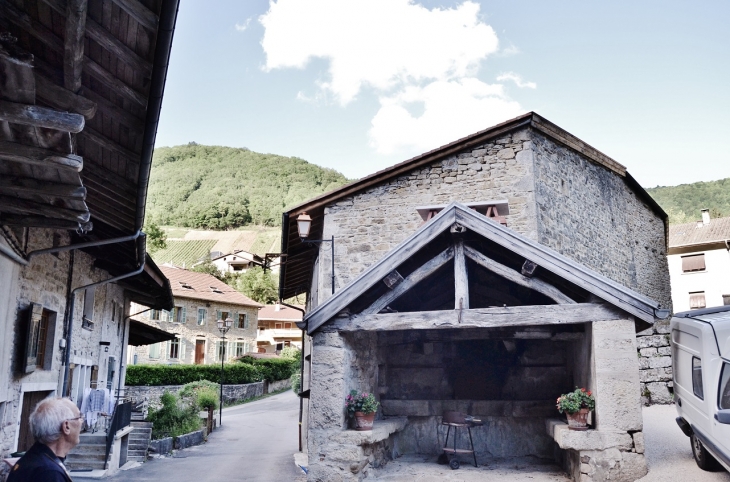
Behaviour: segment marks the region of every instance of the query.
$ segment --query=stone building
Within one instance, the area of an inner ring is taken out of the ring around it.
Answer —
[[[27,448],[33,443],[27,420],[36,403],[48,396],[69,396],[78,403],[86,388],[109,388],[117,401],[123,398],[126,344],[165,339],[168,334],[134,325],[127,317],[131,300],[161,309],[172,307],[172,294],[163,275],[146,254],[143,227],[147,187],[177,11],[177,0],[162,0],[130,7],[105,9],[99,3],[83,2],[67,10],[65,2],[4,2],[0,7],[0,140],[0,458]],[[119,468],[98,460],[86,466],[83,450],[71,453],[66,461],[68,468]],[[0,479],[8,468],[1,464]]]
[[[135,319],[176,336],[174,340],[136,347],[129,362],[136,364],[203,364],[220,363],[222,357],[226,362],[250,352],[256,352],[256,342],[258,318],[258,311],[262,306],[211,275],[189,271],[181,268],[162,266],[161,270],[170,282],[174,298],[173,310],[148,310],[146,306],[136,305],[131,308]],[[233,324],[224,342],[217,327],[217,320],[231,318]]]
[[[671,307],[666,260],[666,214],[617,162],[532,112],[409,160],[304,203],[283,214],[283,250],[288,256],[280,277],[281,298],[307,293],[307,312],[301,325],[313,338],[305,350],[304,413],[311,480],[358,480],[393,456],[412,453],[438,455],[435,436],[442,409],[461,409],[489,422],[475,440],[479,457],[529,456],[538,459],[557,457],[576,480],[635,480],[646,472],[641,432],[640,387],[635,335],[669,316]],[[597,406],[590,435],[572,439],[548,420],[559,415],[552,407],[556,396],[578,384],[596,392]],[[342,400],[351,389],[375,392],[383,405],[379,417],[390,416],[370,438],[347,433]],[[303,244],[297,234],[297,218],[305,211],[312,219],[310,238],[327,240],[334,236],[334,278],[329,244]],[[582,314],[574,318],[557,313],[566,304],[577,310],[596,304],[610,312]],[[544,314],[535,319],[515,307]]]

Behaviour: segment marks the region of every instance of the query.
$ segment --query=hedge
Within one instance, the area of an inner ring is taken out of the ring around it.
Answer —
[[[255,366],[261,373],[265,380],[272,382],[282,380],[289,379],[293,373],[299,369],[300,361],[292,358],[265,358],[259,359],[251,357],[243,357],[236,360],[241,364],[249,364]]]
[[[187,383],[203,380],[207,380],[219,384],[221,376],[221,367],[217,365],[128,365],[127,370],[125,384],[129,386],[183,385]],[[224,365],[224,384],[244,384],[258,382],[264,380],[264,376],[258,368],[249,364],[234,363]]]

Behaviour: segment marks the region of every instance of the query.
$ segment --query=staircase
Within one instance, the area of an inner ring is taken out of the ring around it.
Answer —
[[[69,471],[88,470],[103,470],[105,465],[106,439],[106,433],[96,433],[92,434],[88,433],[84,433],[80,435],[80,443],[66,456],[65,465]]]
[[[152,423],[138,420],[134,420],[134,416],[131,425],[134,429],[129,435],[129,440],[127,461],[145,462],[147,453],[152,431]]]

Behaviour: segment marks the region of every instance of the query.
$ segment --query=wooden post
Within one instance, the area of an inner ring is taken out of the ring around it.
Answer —
[[[457,237],[455,241],[454,262],[455,296],[455,309],[460,310],[469,309],[469,290],[468,277],[466,263],[466,259],[464,253],[464,243],[462,237]]]

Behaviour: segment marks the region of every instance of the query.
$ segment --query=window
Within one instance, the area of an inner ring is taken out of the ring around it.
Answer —
[[[180,341],[179,337],[169,341],[169,354],[168,358],[171,359],[177,359],[179,358],[180,350]]]
[[[184,307],[176,306],[173,311],[174,315],[173,320],[177,323],[185,323],[186,317],[186,308]]]
[[[730,363],[724,361],[723,365],[720,384],[719,396],[718,405],[721,410],[730,409]]]
[[[159,359],[160,357],[160,345],[161,344],[157,343],[155,344],[149,345],[149,358],[152,359]]]
[[[284,324],[284,329],[291,329],[292,327],[292,323],[288,322],[287,322],[285,323]]]
[[[207,314],[207,310],[204,308],[198,308],[197,323],[199,325],[205,325],[206,321]]]
[[[282,329],[282,323],[275,323],[275,329]]]
[[[230,312],[226,311],[217,310],[217,316],[216,321],[219,320],[224,320],[224,321],[229,317],[229,313]]]
[[[37,368],[42,369],[44,368],[46,355],[49,320],[50,311],[44,310],[42,312],[39,326],[38,345],[36,361]],[[48,354],[52,357],[52,352]]]
[[[94,317],[93,315],[94,305],[95,291],[95,287],[85,289],[83,316],[87,321],[93,321]]]
[[[699,399],[704,400],[703,384],[702,377],[702,371],[701,360],[696,357],[692,357],[692,378],[693,392]]]
[[[246,352],[246,344],[242,341],[237,341],[235,347],[235,357],[239,357],[243,356]]]
[[[155,321],[160,321],[160,310],[152,310],[149,312],[150,318],[148,319]]]
[[[237,327],[243,329],[248,328],[248,322],[247,315],[244,313],[239,313],[238,316],[238,322]]]
[[[730,295],[722,295],[723,301],[723,305],[728,306],[726,305],[730,305]]]
[[[693,292],[689,293],[690,297],[690,309],[701,309],[706,307],[705,294],[704,290],[703,292]]]
[[[216,360],[220,362],[220,361],[225,359],[226,355],[226,345],[227,344],[222,341],[217,341],[216,344]]]
[[[681,257],[682,263],[682,271],[685,273],[689,272],[704,271],[706,270],[705,261],[705,257],[704,253],[702,254],[683,256]]]

